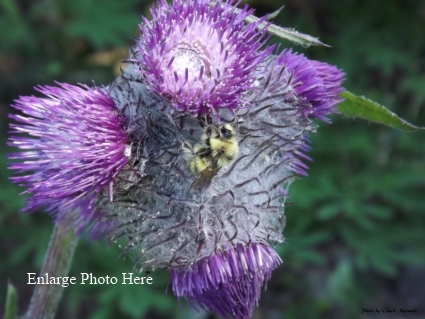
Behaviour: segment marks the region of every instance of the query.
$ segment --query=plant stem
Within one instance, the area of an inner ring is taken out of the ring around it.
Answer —
[[[46,278],[47,273],[49,278],[54,277],[63,277],[68,276],[69,271],[78,240],[74,235],[74,232],[67,227],[66,221],[57,220],[55,224],[48,248],[40,274],[40,277]],[[56,284],[48,284],[37,284],[33,293],[28,310],[23,318],[28,319],[54,319],[63,291],[62,285]]]
[[[4,315],[3,319],[14,319],[16,318],[17,308],[17,294],[16,289],[13,284],[9,281],[8,284],[6,302]]]

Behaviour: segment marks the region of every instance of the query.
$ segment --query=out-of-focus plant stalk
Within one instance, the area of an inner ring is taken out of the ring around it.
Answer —
[[[8,284],[6,301],[5,310],[4,314],[3,319],[14,319],[16,318],[17,308],[17,294],[15,286],[9,281]]]
[[[69,271],[78,240],[75,236],[73,230],[69,230],[69,222],[58,220],[55,224],[43,265],[39,276],[45,276],[47,272],[49,277],[61,277],[68,276]],[[31,299],[29,307],[23,319],[54,319],[62,294],[63,290],[63,285],[49,284],[36,285]]]

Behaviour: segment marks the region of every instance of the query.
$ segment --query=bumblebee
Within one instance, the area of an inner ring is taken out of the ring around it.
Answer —
[[[189,158],[189,167],[194,174],[197,175],[190,188],[194,190],[198,190],[206,186],[218,172],[221,168],[229,165],[237,156],[239,149],[235,128],[228,124],[220,125],[210,124],[205,127],[200,143],[195,145],[192,151],[193,156]]]

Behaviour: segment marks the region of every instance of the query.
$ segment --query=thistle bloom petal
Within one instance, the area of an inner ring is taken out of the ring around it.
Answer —
[[[136,55],[134,59],[150,88],[172,101],[173,105],[180,110],[186,110],[196,115],[217,113],[220,108],[235,110],[247,105],[242,98],[244,94],[253,89],[253,83],[258,76],[258,68],[271,54],[273,46],[261,49],[267,39],[265,35],[265,28],[260,28],[259,24],[263,22],[264,18],[256,23],[245,24],[244,19],[254,11],[245,6],[238,14],[232,5],[233,1],[226,3],[218,1],[213,5],[209,0],[175,0],[171,6],[164,0],[160,0],[157,10],[152,10],[152,21],[145,19],[144,23],[140,26],[142,35],[137,44]]]
[[[251,244],[247,246],[239,244],[235,246],[229,246],[227,250],[214,252],[211,256],[205,258],[193,265],[192,269],[185,271],[177,268],[172,270],[172,285],[174,292],[177,297],[191,298],[207,310],[216,312],[224,317],[230,316],[240,319],[251,318],[252,313],[260,298],[261,288],[270,279],[272,271],[281,263],[281,259],[273,249],[267,244]]]
[[[291,97],[286,95],[299,110],[298,116],[307,119],[319,119],[329,123],[330,121],[326,116],[336,111],[335,106],[344,100],[339,96],[343,89],[342,84],[344,80],[345,73],[334,66],[317,61],[307,59],[304,55],[292,52],[290,48],[289,50],[285,50],[279,55],[275,57],[268,67],[271,70],[268,76],[269,81],[276,84],[269,86],[273,88],[271,94],[275,94],[274,90],[280,86],[292,91]],[[302,143],[298,145],[298,149],[284,155],[291,163],[292,170],[300,175],[307,176],[308,166],[303,162],[313,160],[305,154],[311,150],[309,135],[305,135]],[[285,84],[289,87],[282,86],[281,78],[285,78],[290,73],[290,80]]]
[[[304,55],[295,53],[290,50],[284,50],[276,60],[276,65],[286,65],[289,71],[293,73],[293,85],[296,93],[302,104],[302,114],[310,118],[317,118],[326,122],[330,122],[326,116],[331,113],[336,111],[335,106],[344,100],[339,95],[344,91],[342,84],[344,80],[345,73],[334,66],[321,62],[307,59]]]
[[[17,122],[11,125],[11,135],[9,145],[19,148],[22,152],[10,154],[8,158],[15,161],[8,167],[17,171],[20,176],[12,177],[12,181],[28,189],[24,192],[30,194],[25,210],[32,211],[47,206],[49,213],[60,218],[60,208],[73,203],[88,215],[92,215],[92,209],[84,209],[94,202],[93,195],[99,192],[112,181],[117,174],[127,163],[129,159],[125,154],[128,137],[126,133],[124,120],[118,115],[114,102],[109,95],[99,88],[79,87],[67,84],[61,84],[57,87],[46,86],[35,88],[48,97],[42,98],[31,96],[20,97],[12,106],[23,113],[9,115]],[[78,221],[79,226],[85,224]]]

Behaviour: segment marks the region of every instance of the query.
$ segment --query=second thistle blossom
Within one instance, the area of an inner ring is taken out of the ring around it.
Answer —
[[[287,67],[289,72],[291,72],[293,77],[291,83],[300,105],[301,114],[309,118],[316,118],[328,122],[330,121],[326,116],[336,111],[335,106],[344,100],[339,96],[344,90],[342,86],[344,79],[345,73],[332,65],[318,61],[307,59],[304,55],[296,53],[289,49],[282,52],[276,59],[274,68],[277,69],[281,66]]]
[[[47,97],[40,98],[32,96],[20,97],[12,106],[23,113],[10,115],[17,123],[11,124],[12,132],[8,145],[19,148],[21,152],[10,154],[9,159],[14,160],[8,168],[16,170],[19,175],[12,177],[12,181],[27,188],[25,192],[30,194],[25,210],[32,211],[46,207],[48,212],[54,216],[63,217],[60,212],[65,211],[65,205],[73,203],[72,208],[79,209],[91,219],[95,211],[95,195],[112,182],[117,173],[126,165],[129,159],[125,154],[128,137],[126,133],[124,120],[119,116],[114,102],[110,96],[101,89],[84,86],[80,87],[61,83],[58,87],[45,86],[36,88]],[[85,225],[86,221],[75,221],[79,225]]]
[[[174,106],[180,110],[190,112],[195,115],[206,114],[214,114],[223,108],[233,110],[246,106],[247,102],[241,97],[253,88],[253,83],[259,75],[258,68],[271,54],[273,47],[262,48],[266,40],[265,29],[258,26],[265,20],[247,25],[243,20],[254,11],[246,7],[237,13],[232,5],[232,1],[225,3],[218,1],[214,4],[206,0],[175,0],[171,6],[164,1],[160,1],[156,10],[152,10],[152,21],[146,19],[140,27],[143,34],[137,44],[136,52],[133,58],[149,87],[171,101]]]

